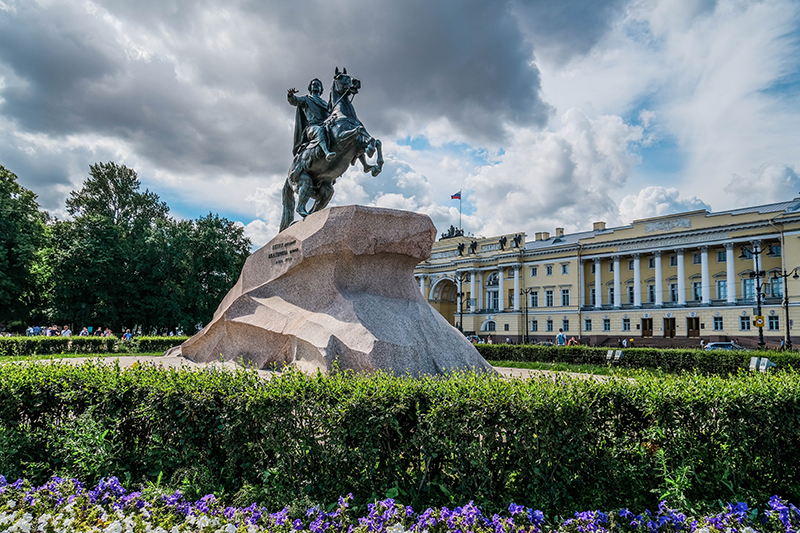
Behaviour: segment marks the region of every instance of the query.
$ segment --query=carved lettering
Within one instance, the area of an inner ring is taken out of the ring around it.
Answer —
[[[271,254],[269,254],[268,258],[270,259],[280,257],[286,255],[288,255],[289,252],[285,250],[282,250]]]

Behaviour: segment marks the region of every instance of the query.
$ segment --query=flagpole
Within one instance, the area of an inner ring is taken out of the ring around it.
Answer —
[[[459,229],[462,230],[462,201],[461,197],[462,195],[461,191],[459,191]]]

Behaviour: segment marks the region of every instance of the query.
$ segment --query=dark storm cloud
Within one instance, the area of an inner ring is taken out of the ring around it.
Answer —
[[[514,0],[512,4],[512,11],[516,16],[523,31],[535,46],[537,56],[544,57],[557,63],[565,63],[574,56],[587,53],[607,32],[613,22],[617,20],[628,0],[572,0],[568,2],[555,2],[551,0]]]
[[[310,78],[320,77],[329,90],[334,66],[345,67],[364,84],[354,103],[371,134],[388,138],[400,132],[424,130],[426,124],[445,118],[463,140],[485,146],[497,146],[506,141],[510,127],[544,128],[553,109],[541,97],[540,74],[534,62],[534,46],[555,46],[561,43],[570,50],[586,50],[603,32],[617,2],[595,5],[579,0],[555,7],[546,2],[451,0],[436,2],[417,0],[398,2],[366,0],[271,2],[246,2],[155,0],[42,3],[8,0],[13,9],[0,12],[0,114],[17,133],[43,136],[54,142],[81,136],[109,141],[138,161],[147,161],[152,168],[212,180],[220,173],[237,176],[280,176],[288,168],[294,110],[286,101],[286,89],[294,86],[304,92]],[[49,164],[35,164],[36,156],[15,153],[13,142],[0,146],[0,162],[16,159],[30,173],[30,183],[63,183],[69,180]],[[87,159],[71,163],[82,178],[88,165],[115,153],[72,147],[70,157]]]

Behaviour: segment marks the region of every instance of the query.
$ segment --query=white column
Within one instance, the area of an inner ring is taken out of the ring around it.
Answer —
[[[470,312],[473,313],[476,311],[476,282],[477,270],[470,270],[470,297],[471,301],[470,306]]]
[[[585,304],[585,262],[582,258],[579,263],[579,301],[581,309]]]
[[[484,309],[484,304],[483,306],[484,298],[484,291],[483,276],[483,272],[479,270],[478,274],[479,278],[478,301],[478,309]]]
[[[620,259],[618,255],[613,256],[614,266],[614,292],[613,305],[615,308],[619,308],[621,303],[621,299],[620,264]]]
[[[424,297],[425,293],[425,281],[426,275],[420,275],[418,276],[420,291],[423,297]]]
[[[708,246],[700,246],[701,254],[701,281],[702,285],[701,289],[702,301],[703,304],[710,304],[710,288],[708,254]]]
[[[735,278],[735,268],[734,243],[725,243],[726,253],[726,268],[727,302],[730,304],[735,304],[736,300],[737,284]]]
[[[661,251],[654,251],[655,265],[655,306],[663,306],[663,285],[662,274]]]
[[[677,270],[678,292],[678,305],[686,305],[686,284],[684,268],[684,249],[680,248],[676,249],[677,257]]]
[[[760,249],[761,240],[757,240],[755,241],[751,241],[753,252],[753,269],[758,276],[758,272],[761,265],[757,263],[759,260],[758,253]]]
[[[634,268],[634,307],[641,307],[641,285],[640,262],[640,254],[638,253],[633,254]]]
[[[513,307],[514,311],[520,311],[520,273],[521,265],[514,265],[514,294]]]
[[[499,267],[498,286],[498,310],[501,312],[505,310],[505,299],[506,295],[504,293],[504,273],[505,267]]]
[[[594,304],[595,308],[601,308],[602,304],[602,294],[601,271],[601,262],[599,258],[594,258],[595,272],[595,300]]]

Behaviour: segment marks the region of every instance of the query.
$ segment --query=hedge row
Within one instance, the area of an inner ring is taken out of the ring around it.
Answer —
[[[751,357],[766,357],[783,368],[791,367],[800,369],[800,353],[793,351],[757,351],[751,352],[718,350],[710,351],[690,349],[622,348],[623,356],[617,365],[627,368],[637,368],[660,369],[667,372],[698,371],[705,373],[725,375],[749,368]],[[552,346],[493,344],[479,344],[475,346],[484,358],[491,361],[507,361],[603,365],[608,364],[607,358],[608,348],[584,346]]]
[[[360,504],[389,495],[414,506],[461,504],[472,499],[488,511],[505,507],[511,501],[559,514],[582,508],[654,508],[663,496],[675,504],[716,501],[766,501],[773,493],[796,501],[800,498],[800,373],[786,372],[774,374],[744,373],[728,378],[694,375],[597,381],[555,376],[526,380],[508,380],[464,373],[447,378],[414,379],[346,374],[308,377],[291,371],[264,381],[254,372],[160,370],[148,365],[126,370],[89,363],[82,366],[25,363],[0,365],[0,473],[11,479],[24,476],[39,484],[54,473],[92,481],[112,474],[130,482],[153,481],[162,473],[164,483],[193,485],[199,494],[249,492],[274,509],[292,501],[329,502],[351,491]]]
[[[0,337],[0,357],[14,357],[36,355],[53,355],[65,353],[98,354],[113,352],[132,353],[147,353],[162,352],[185,341],[189,337],[135,337],[127,342],[115,337],[82,337],[78,336],[66,337],[39,337]]]

